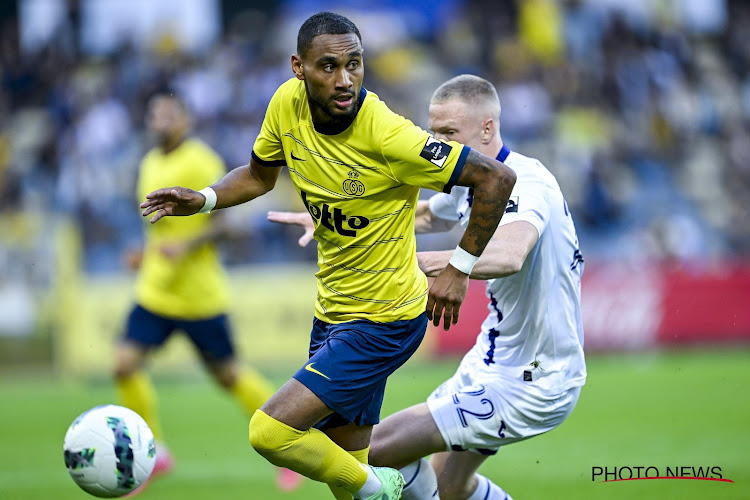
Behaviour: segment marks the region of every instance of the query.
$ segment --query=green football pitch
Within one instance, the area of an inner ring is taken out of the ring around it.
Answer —
[[[510,446],[486,462],[481,471],[506,489],[516,499],[750,499],[750,350],[746,347],[719,350],[707,347],[688,351],[588,356],[589,377],[576,410],[561,427],[546,435]],[[157,379],[164,426],[178,465],[172,474],[153,482],[140,499],[329,499],[325,486],[309,481],[294,493],[282,494],[274,488],[274,469],[254,452],[247,441],[247,422],[231,399],[213,387],[207,379],[195,376],[189,379]],[[22,375],[0,371],[0,500],[91,499],[73,483],[63,465],[62,438],[72,419],[87,408],[114,400],[114,391],[108,381],[60,384],[40,373]],[[458,361],[429,362],[413,360],[391,378],[382,415],[422,401],[436,385],[452,373]],[[667,467],[721,467],[721,475],[734,483],[702,480],[654,480],[602,482],[602,475],[592,481],[592,467],[642,467],[655,466],[663,476]],[[289,374],[276,370],[272,378],[279,385]]]

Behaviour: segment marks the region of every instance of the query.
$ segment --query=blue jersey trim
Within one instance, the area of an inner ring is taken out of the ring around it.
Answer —
[[[505,161],[511,152],[507,146],[503,145],[496,159],[502,162],[506,162]]]
[[[267,167],[282,167],[287,165],[286,160],[264,160],[257,156],[257,154],[252,150],[251,156],[253,160],[262,166]]]
[[[459,156],[458,160],[450,178],[447,184],[443,187],[443,192],[450,193],[453,186],[455,186],[458,179],[462,171],[471,148],[467,146],[464,146],[462,151]]]

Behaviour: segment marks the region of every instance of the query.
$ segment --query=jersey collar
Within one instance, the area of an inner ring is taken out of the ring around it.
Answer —
[[[498,160],[502,162],[506,162],[505,161],[511,152],[507,147],[504,143],[499,153],[496,158]]]

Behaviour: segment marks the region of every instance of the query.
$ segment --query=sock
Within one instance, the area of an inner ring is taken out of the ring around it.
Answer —
[[[267,415],[262,410],[257,410],[250,421],[249,434],[251,444],[256,451],[274,465],[288,468],[314,480],[341,487],[352,493],[359,491],[368,479],[369,467],[363,465],[354,457],[338,446],[324,433],[314,428],[302,431],[293,428]]]
[[[432,467],[426,459],[423,458],[418,461],[412,463],[400,469],[406,482],[402,495],[402,500],[439,500],[437,477]]]
[[[478,486],[475,492],[466,500],[513,500],[504,490],[487,478],[479,474],[474,474],[478,481]]]
[[[354,493],[354,498],[359,499],[366,498],[370,497],[374,495],[380,490],[382,483],[379,478],[375,475],[374,471],[368,466],[363,466],[367,471],[367,477],[365,482],[359,490]]]
[[[150,378],[144,371],[137,371],[128,376],[116,379],[116,384],[120,401],[122,405],[131,409],[140,415],[150,427],[156,441],[163,441],[163,437],[161,425],[157,410],[157,400],[156,393]]]
[[[252,370],[243,370],[239,374],[235,383],[231,388],[231,392],[243,408],[248,416],[251,416],[270,398],[274,391],[270,383],[258,373]]]
[[[336,499],[337,500],[352,500],[352,494],[345,489],[341,487],[329,485],[331,491]],[[368,463],[369,447],[361,450],[352,451],[348,451],[348,453],[358,460],[361,463],[366,464]]]

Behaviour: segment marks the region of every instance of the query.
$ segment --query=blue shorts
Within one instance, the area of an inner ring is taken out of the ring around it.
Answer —
[[[426,332],[427,318],[424,313],[414,319],[385,323],[377,323],[365,320],[360,320],[338,324],[330,324],[317,319],[313,322],[308,363],[293,376],[308,388],[335,412],[314,425],[319,429],[337,427],[351,423],[358,425],[374,425],[378,423],[386,384],[387,377],[408,360],[418,348]]]
[[[224,361],[234,357],[234,349],[231,341],[228,320],[225,314],[202,320],[182,320],[155,314],[137,304],[132,310],[128,318],[124,339],[143,345],[149,349],[161,346],[175,330],[184,331],[199,352],[204,361],[208,363],[214,363]]]

